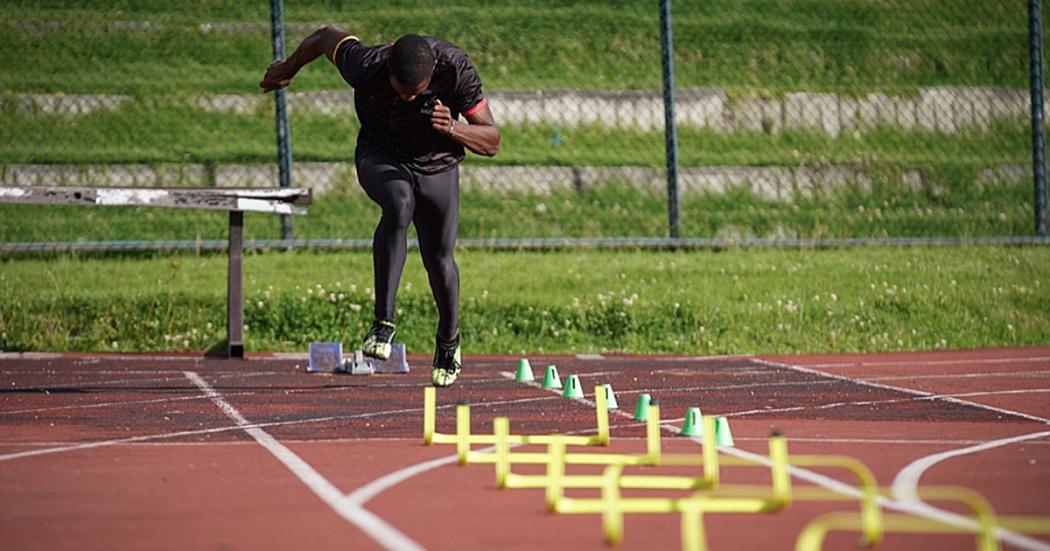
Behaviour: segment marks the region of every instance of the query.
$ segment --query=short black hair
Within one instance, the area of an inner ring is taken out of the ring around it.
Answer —
[[[389,60],[389,66],[392,73],[399,83],[410,86],[420,84],[432,75],[435,64],[435,58],[434,53],[429,43],[424,37],[417,35],[404,35],[395,42],[392,48]]]

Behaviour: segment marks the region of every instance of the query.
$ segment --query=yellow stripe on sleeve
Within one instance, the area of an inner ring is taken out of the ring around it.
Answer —
[[[351,40],[359,42],[361,40],[357,37],[352,35],[348,35],[340,40],[337,44],[333,49],[331,53],[331,61],[334,65],[336,62],[336,55],[340,47],[346,42]]]

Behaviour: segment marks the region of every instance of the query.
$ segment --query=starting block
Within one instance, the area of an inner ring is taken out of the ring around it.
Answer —
[[[356,350],[344,358],[341,342],[312,342],[309,347],[309,364],[307,368],[307,373],[347,373],[353,375],[370,375],[374,373],[385,374],[401,374],[410,372],[404,343],[393,343],[390,358],[386,360],[380,360],[364,356],[362,350]]]

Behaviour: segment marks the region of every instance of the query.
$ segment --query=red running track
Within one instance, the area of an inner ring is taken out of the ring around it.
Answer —
[[[422,389],[429,381],[425,368],[404,375],[362,377],[305,375],[301,358],[261,354],[246,361],[222,361],[191,356],[0,354],[0,533],[8,549],[415,549],[604,549],[598,516],[565,516],[546,513],[541,490],[498,490],[489,465],[455,466],[451,447],[421,445]],[[643,452],[643,427],[628,416],[642,391],[659,398],[667,426],[679,425],[688,406],[731,418],[738,454],[763,453],[771,428],[783,430],[793,453],[847,454],[868,463],[881,484],[897,491],[889,505],[932,517],[959,511],[950,505],[914,503],[905,499],[918,483],[964,485],[984,494],[1000,514],[1050,514],[1050,347],[925,353],[764,357],[531,357],[535,371],[556,363],[563,377],[577,373],[588,391],[597,383],[611,383],[623,410],[612,416],[613,451]],[[593,432],[593,407],[511,379],[517,357],[469,357],[460,384],[439,393],[438,430],[453,432],[453,405],[462,398],[471,401],[475,432],[490,431],[493,416],[510,416],[514,433]],[[707,515],[706,524],[711,549],[790,549],[803,526],[822,512],[854,509],[848,503],[800,503],[772,515]],[[679,549],[679,521],[676,515],[628,515],[623,549]],[[888,536],[883,549],[959,549],[973,546],[971,536]],[[1050,539],[1005,534],[1004,548],[1050,550]],[[759,468],[727,468],[723,482],[759,483],[769,476]],[[668,430],[664,435],[665,451],[696,452],[697,444]],[[856,534],[832,534],[825,549],[854,549]],[[818,484],[849,480],[830,471],[816,471]],[[425,367],[425,357],[410,358]],[[581,489],[569,495],[594,495]]]

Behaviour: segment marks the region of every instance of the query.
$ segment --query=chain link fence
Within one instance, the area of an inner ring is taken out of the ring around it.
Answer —
[[[1031,236],[1033,214],[1027,5],[1024,1],[938,0],[867,2],[856,0],[719,0],[674,3],[672,15],[679,166],[677,186],[681,237],[723,240]],[[466,240],[662,238],[669,233],[659,2],[560,2],[541,0],[439,3],[287,1],[284,10],[288,52],[317,27],[333,23],[371,44],[389,42],[406,33],[437,35],[463,48],[478,66],[492,111],[503,134],[502,152],[492,160],[469,155],[462,169],[461,237]],[[272,187],[278,182],[272,96],[259,93],[257,83],[271,59],[270,6],[231,2],[141,2],[8,2],[0,54],[0,180],[5,187],[38,185]],[[310,215],[295,220],[294,236],[316,244],[367,245],[379,213],[356,184],[352,154],[358,125],[349,88],[323,58],[303,70],[288,91],[294,186],[315,189]],[[0,205],[5,243],[202,241],[224,239],[227,221],[222,213],[131,208],[97,209]],[[248,239],[279,239],[282,233],[277,219],[256,215],[246,225]]]

